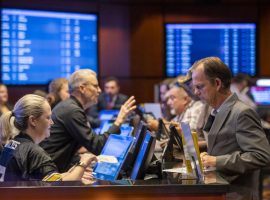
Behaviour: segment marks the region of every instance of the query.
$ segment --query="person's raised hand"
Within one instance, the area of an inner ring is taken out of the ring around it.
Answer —
[[[132,111],[136,109],[135,101],[136,103],[136,101],[134,96],[132,96],[122,105],[118,115],[114,123],[115,125],[119,126],[125,121],[127,117]]]

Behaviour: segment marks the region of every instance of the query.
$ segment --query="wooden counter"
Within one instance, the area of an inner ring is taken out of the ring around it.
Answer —
[[[175,175],[173,178],[168,178],[165,180],[157,180],[139,181],[133,182],[129,180],[113,182],[96,180],[93,184],[85,185],[80,182],[43,182],[39,181],[17,182],[6,182],[0,183],[0,193],[1,199],[10,200],[68,200],[122,200],[126,199],[135,200],[175,200],[181,198],[181,200],[225,200],[225,193],[229,190],[229,185],[224,181],[218,181],[214,175],[207,178],[202,182],[198,182],[195,180],[184,180]]]

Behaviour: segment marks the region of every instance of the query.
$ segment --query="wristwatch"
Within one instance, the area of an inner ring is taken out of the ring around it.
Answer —
[[[77,162],[76,166],[79,166],[84,168],[85,170],[88,166],[85,162],[81,161],[80,161],[78,162]]]

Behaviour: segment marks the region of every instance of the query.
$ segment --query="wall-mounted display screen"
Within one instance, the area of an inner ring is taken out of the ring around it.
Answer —
[[[166,60],[166,73],[167,77],[174,77],[180,75],[185,75],[194,62],[205,57],[216,56],[229,66],[234,75],[241,72],[252,76],[256,75],[256,24],[252,23],[223,23],[213,24],[210,23],[206,24],[165,24]]]
[[[64,12],[41,11],[37,10],[11,9],[1,9],[1,72],[2,82],[6,84],[16,85],[39,84],[47,84],[50,80],[61,77],[68,77],[77,69],[89,68],[97,72],[98,67],[97,44],[98,40],[97,27],[97,15],[93,14],[88,14]]]
[[[251,93],[254,99],[255,103],[259,106],[269,106],[270,104],[270,86],[254,86],[252,87],[251,88]]]

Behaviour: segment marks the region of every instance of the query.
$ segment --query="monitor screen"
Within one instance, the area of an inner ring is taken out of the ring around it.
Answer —
[[[184,152],[185,160],[187,160],[191,162],[192,164],[193,173],[200,181],[203,177],[202,172],[202,164],[200,160],[200,156],[199,149],[198,145],[197,140],[195,142],[189,125],[189,124],[184,122],[180,122],[183,136],[186,142],[186,143],[184,146]]]
[[[121,169],[124,175],[129,176],[133,166],[138,154],[144,138],[145,134],[147,130],[146,124],[144,122],[140,121],[137,127],[135,127],[134,133],[135,131],[134,141],[131,148],[130,149],[128,153],[127,159],[125,161]]]
[[[118,161],[117,163],[113,163],[101,162],[97,163],[97,164],[94,170],[95,177],[99,179],[106,180],[116,180],[118,176],[121,169],[123,163],[131,146],[133,141],[133,137],[117,135],[111,134],[108,139],[101,153],[101,155],[107,155],[116,157]]]
[[[102,121],[107,121],[114,120],[117,116],[119,112],[119,110],[101,110],[99,113],[99,119]]]
[[[152,113],[155,118],[158,119],[163,117],[162,114],[161,106],[160,103],[145,103],[143,104],[144,106],[144,111],[147,113]]]
[[[13,85],[42,84],[46,84],[53,79],[61,77],[68,78],[75,70],[87,68],[91,69],[97,72],[98,68],[97,44],[98,40],[97,27],[97,15],[93,14],[88,14],[64,12],[58,12],[34,10],[14,9],[7,9],[5,8],[1,10],[2,21],[1,19],[1,75],[3,83]]]
[[[256,75],[256,24],[252,23],[222,23],[214,24],[166,24],[165,28],[166,54],[166,73],[167,77],[174,77],[180,75],[185,75],[194,62],[200,59],[211,56],[218,56],[223,62],[229,66],[233,74],[242,73],[248,74],[252,76]]]
[[[270,86],[266,87],[262,86],[252,86],[250,92],[251,90],[251,95],[252,95],[256,104],[256,105],[261,106],[270,106]]]
[[[130,177],[132,180],[143,179],[148,166],[152,158],[154,153],[155,141],[156,141],[154,136],[150,133],[152,132],[147,131],[145,136],[143,140],[143,142],[139,151],[139,153],[134,164],[132,172]]]
[[[112,122],[108,121],[103,121],[102,120],[101,125],[99,128],[99,133],[98,131],[99,134],[103,134],[109,130],[109,128],[114,124]]]
[[[132,136],[132,135],[134,128],[135,127],[128,125],[130,124],[125,123],[121,125],[120,130],[121,131],[120,135],[125,136]]]

